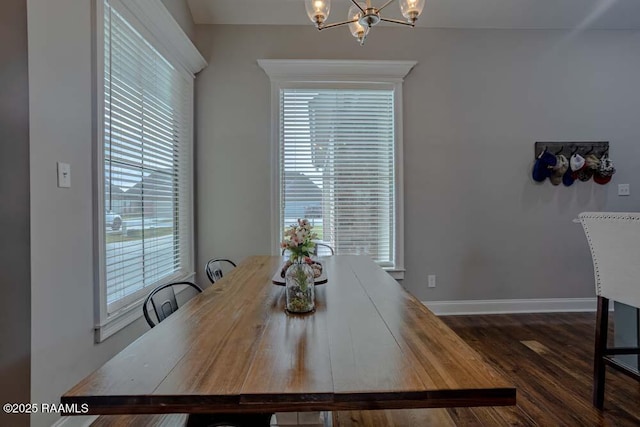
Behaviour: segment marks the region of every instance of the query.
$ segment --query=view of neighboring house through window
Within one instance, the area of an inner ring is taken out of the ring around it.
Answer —
[[[281,89],[280,94],[280,167],[281,225],[283,229],[298,218],[308,218],[315,226],[321,240],[333,246],[337,254],[367,254],[383,266],[393,267],[395,263],[395,178],[394,91],[373,89]]]
[[[103,145],[105,230],[103,256],[107,308],[109,313],[139,298],[149,291],[149,287],[181,277],[191,272],[191,126],[193,81],[168,61],[115,9],[106,1],[104,15],[104,135]]]

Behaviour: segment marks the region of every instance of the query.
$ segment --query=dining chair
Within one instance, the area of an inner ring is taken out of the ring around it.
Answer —
[[[199,286],[191,282],[183,281],[181,282],[174,282],[158,286],[148,295],[143,304],[143,313],[146,320],[150,327],[152,328],[156,326],[156,324],[151,317],[148,308],[150,302],[153,308],[159,324],[179,308],[178,306],[174,289],[174,286],[183,285],[189,286],[196,290],[200,294],[203,290]]]
[[[224,276],[224,272],[229,270],[229,268],[235,268],[236,264],[232,261],[228,259],[210,259],[205,266],[205,271],[207,276],[212,284],[219,280]]]
[[[640,355],[640,347],[608,347],[608,323],[609,301],[613,300],[640,309],[640,263],[638,257],[640,253],[640,213],[599,213],[583,212],[579,217],[589,244],[594,268],[597,305],[594,359],[593,405],[601,410],[604,402],[605,376],[606,365],[640,381],[640,374],[612,356],[623,355]]]
[[[335,252],[332,246],[322,242],[313,242],[315,243],[313,255],[318,256],[324,256],[335,255]],[[282,250],[282,255],[284,255],[288,252],[286,248]]]
[[[323,256],[334,255],[335,253],[334,248],[331,246],[325,243],[321,242],[315,242],[314,254],[317,256]]]

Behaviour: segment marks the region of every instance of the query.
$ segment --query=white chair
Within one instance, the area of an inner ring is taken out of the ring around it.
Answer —
[[[640,347],[607,347],[609,299],[638,308],[640,307],[640,213],[599,213],[585,212],[578,215],[589,243],[594,267],[596,292],[598,298],[595,341],[593,397],[593,405],[600,409],[604,406],[605,369],[607,365],[639,381],[640,374],[610,356],[640,354]]]

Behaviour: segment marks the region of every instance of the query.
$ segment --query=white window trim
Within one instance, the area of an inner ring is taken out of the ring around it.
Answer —
[[[278,255],[280,222],[279,213],[281,196],[279,158],[279,114],[280,90],[312,85],[316,87],[328,87],[335,88],[341,85],[352,88],[357,87],[362,88],[381,87],[392,88],[394,92],[395,152],[395,169],[397,176],[395,184],[395,214],[396,224],[395,243],[396,265],[392,268],[384,268],[396,279],[404,279],[404,215],[403,178],[402,85],[405,77],[417,63],[416,61],[329,60],[274,60],[262,59],[257,62],[271,80],[271,215],[271,247],[274,255]]]
[[[104,119],[104,96],[102,88],[104,81],[104,7],[103,0],[95,0],[94,43],[94,80],[92,89],[94,96],[94,135],[93,146],[95,151],[93,168],[94,172],[94,198],[93,202],[94,212],[94,273],[95,295],[94,301],[95,321],[95,342],[100,342],[142,317],[142,306],[145,296],[109,314],[107,309],[106,286],[106,276],[104,240],[105,221],[104,216]],[[161,1],[155,0],[109,0],[109,4],[116,7],[146,40],[189,79],[193,79],[195,74],[207,66],[206,62]],[[191,273],[175,277],[176,281],[183,280],[192,280],[195,276],[195,244],[192,238],[189,257]],[[189,195],[192,205],[194,196],[192,179]],[[192,220],[190,235],[194,236],[194,224]],[[193,156],[191,152],[191,173],[193,177]],[[193,142],[193,124],[191,130],[191,142]],[[193,118],[193,106],[190,114]]]

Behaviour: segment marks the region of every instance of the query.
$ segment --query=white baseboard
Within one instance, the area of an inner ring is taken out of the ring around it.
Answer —
[[[89,427],[99,416],[68,416],[66,417],[62,417],[55,423],[50,427]]]
[[[596,298],[550,298],[548,299],[476,300],[456,301],[422,301],[435,315],[457,315],[490,314],[529,313],[560,312],[596,312]]]

